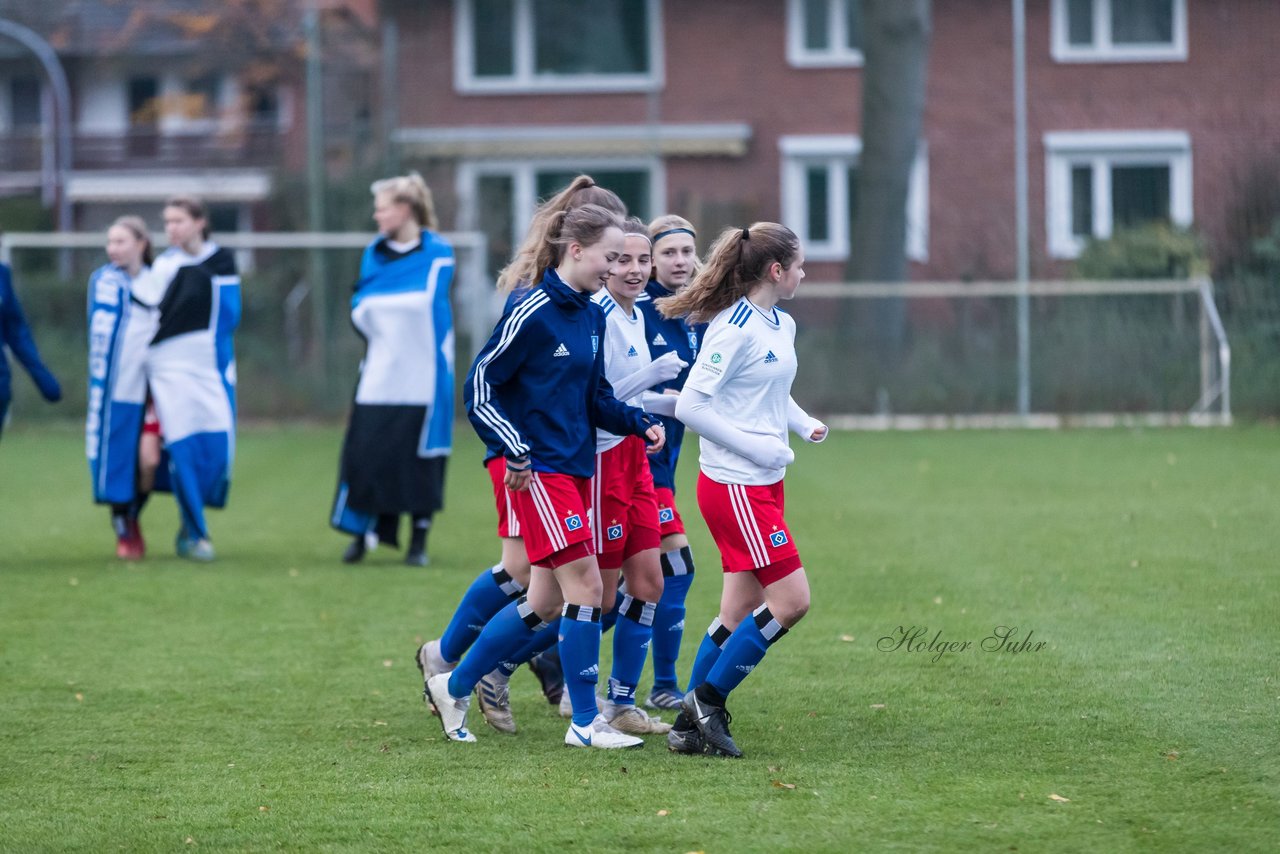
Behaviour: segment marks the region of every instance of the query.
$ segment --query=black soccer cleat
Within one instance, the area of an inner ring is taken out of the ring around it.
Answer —
[[[539,679],[544,696],[550,705],[559,705],[563,696],[564,688],[563,670],[559,660],[558,653],[554,647],[535,656],[528,662],[528,666],[535,676]]]
[[[342,562],[349,564],[357,563],[362,561],[366,554],[366,546],[362,535],[353,539],[344,552],[342,556]]]
[[[725,707],[711,705],[699,699],[694,691],[688,691],[682,702],[683,714],[695,724],[705,744],[708,753],[736,758],[743,756],[733,739],[729,730],[730,716]]]
[[[707,748],[700,732],[683,710],[678,715],[670,730],[667,734],[668,749],[672,752],[681,754],[696,755],[704,753]]]

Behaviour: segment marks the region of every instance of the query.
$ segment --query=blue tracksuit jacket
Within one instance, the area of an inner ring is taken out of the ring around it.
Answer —
[[[534,471],[588,477],[594,475],[597,426],[619,435],[642,435],[655,420],[641,410],[619,402],[604,374],[600,344],[606,329],[604,315],[585,293],[578,293],[565,284],[553,270],[548,270],[541,283],[519,302],[512,301],[471,368],[464,388],[469,419],[486,446],[488,457],[501,456],[513,458],[529,455]]]
[[[651,279],[635,304],[643,312],[651,357],[655,359],[667,352],[673,351],[689,365],[674,379],[655,387],[655,390],[682,389],[698,353],[700,339],[706,328],[706,324],[688,325],[683,318],[665,318],[658,311],[653,301],[673,294],[656,281]],[[675,490],[675,473],[685,429],[684,423],[672,417],[658,416],[666,431],[666,443],[659,452],[650,456],[649,460],[655,486]]]

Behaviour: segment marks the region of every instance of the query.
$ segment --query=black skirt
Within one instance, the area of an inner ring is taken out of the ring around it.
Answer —
[[[411,405],[374,405],[356,404],[353,409],[343,446],[340,468],[340,481],[348,486],[347,505],[353,510],[374,515],[403,513],[430,516],[442,508],[447,456],[420,457],[417,453],[426,415],[426,407]]]

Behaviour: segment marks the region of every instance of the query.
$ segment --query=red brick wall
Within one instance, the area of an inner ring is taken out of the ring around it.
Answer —
[[[1241,184],[1251,165],[1270,155],[1280,168],[1280,60],[1276,60],[1280,5],[1271,0],[1188,0],[1188,61],[1169,63],[1055,63],[1050,54],[1050,0],[1027,0],[1030,221],[1033,277],[1057,275],[1063,267],[1046,259],[1044,132],[1075,130],[1183,130],[1191,136],[1195,221],[1220,248],[1226,240],[1224,223],[1239,201]],[[780,164],[777,139],[782,134],[859,133],[861,69],[795,69],[786,64],[785,0],[686,0],[664,3],[666,85],[656,98],[657,117],[664,122],[747,122],[753,130],[748,152],[741,158],[677,158],[667,164],[669,207],[696,220],[705,235],[731,220],[779,218]],[[1007,0],[938,0],[933,7],[933,35],[925,123],[929,157],[929,260],[910,269],[914,279],[1009,278],[1014,274],[1014,164],[1011,9]],[[646,94],[532,95],[458,95],[452,84],[453,3],[447,0],[395,3],[401,34],[400,124],[406,127],[529,124],[638,124],[649,119],[651,104]],[[809,276],[817,281],[841,278],[840,264],[810,264]]]

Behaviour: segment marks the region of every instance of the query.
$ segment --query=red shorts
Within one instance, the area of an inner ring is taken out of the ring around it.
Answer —
[[[596,474],[591,481],[590,507],[592,511],[594,542],[601,569],[619,569],[626,559],[642,550],[660,547],[658,510],[651,473],[645,451],[644,441],[638,436],[628,436],[620,444],[596,456]]]
[[[515,511],[512,494],[505,486],[506,464],[505,458],[498,457],[487,461],[486,467],[493,485],[494,495],[498,521],[497,533],[500,538],[518,538],[522,536],[519,521]]]
[[[718,483],[700,472],[697,485],[698,506],[721,554],[724,572],[753,571],[764,587],[801,567],[802,563],[790,532],[783,518],[784,500],[783,480],[765,487]]]
[[[590,479],[560,474],[534,472],[526,490],[510,493],[530,564],[553,568],[594,553],[587,507]]]
[[[674,491],[663,487],[655,487],[655,494],[657,502],[660,533],[663,538],[675,534],[685,534],[685,528],[681,517],[675,503]]]
[[[149,399],[145,408],[143,425],[142,430],[143,434],[148,434],[161,435],[161,428],[154,405]]]

